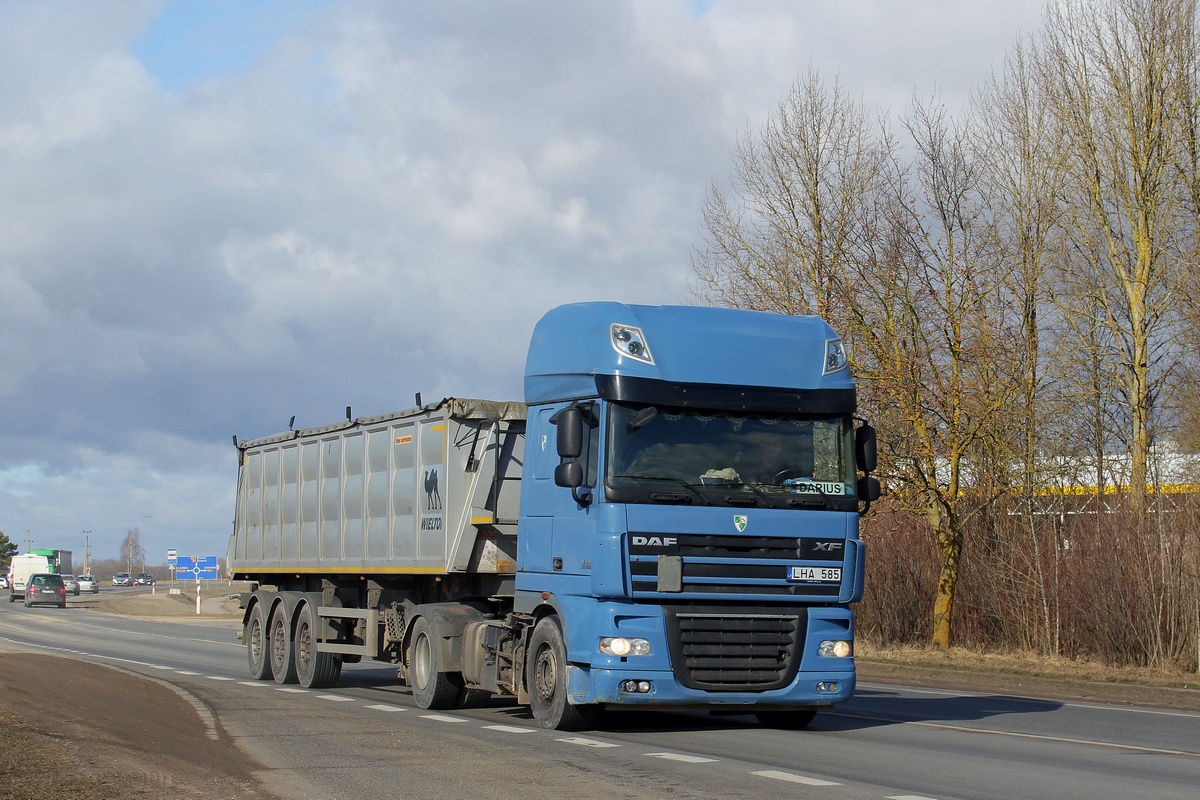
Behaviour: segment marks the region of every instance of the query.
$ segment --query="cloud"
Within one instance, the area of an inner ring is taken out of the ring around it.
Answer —
[[[230,436],[255,437],[283,429],[293,413],[305,427],[339,419],[346,404],[363,416],[411,406],[414,393],[518,398],[527,340],[540,313],[560,303],[594,298],[662,304],[686,300],[689,250],[697,238],[700,201],[711,180],[724,180],[735,135],[770,112],[794,77],[812,61],[873,101],[903,104],[913,90],[938,81],[948,96],[964,96],[1037,5],[1012,14],[1007,3],[701,3],[672,0],[579,4],[540,2],[310,2],[204,3],[127,0],[101,4],[20,0],[0,5],[0,509],[0,529],[48,544],[90,528],[95,552],[114,555],[125,532],[149,513],[170,546],[224,554],[236,477]]]

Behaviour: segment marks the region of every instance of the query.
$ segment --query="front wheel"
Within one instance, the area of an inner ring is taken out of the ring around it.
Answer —
[[[526,663],[526,683],[533,716],[542,728],[566,731],[582,730],[590,727],[594,719],[596,708],[590,705],[571,705],[568,701],[568,674],[565,644],[560,626],[556,618],[547,616],[538,623],[531,638]]]
[[[248,663],[251,677],[257,680],[264,680],[272,678],[272,669],[267,650],[268,644],[264,608],[264,604],[260,601],[254,607],[246,624],[243,636],[246,642]]]
[[[407,657],[408,677],[414,699],[419,707],[425,709],[449,709],[457,705],[462,687],[460,674],[439,671],[440,661],[436,645],[431,635],[431,627],[426,617],[420,617],[413,623]]]

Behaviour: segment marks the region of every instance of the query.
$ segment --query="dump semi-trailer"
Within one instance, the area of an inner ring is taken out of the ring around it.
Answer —
[[[797,726],[850,695],[854,686],[852,604],[862,597],[864,549],[858,535],[859,511],[877,497],[874,430],[855,423],[856,395],[841,340],[823,320],[727,309],[586,303],[554,308],[538,322],[527,354],[523,403],[450,398],[397,413],[351,420],[247,441],[235,438],[240,464],[235,525],[227,560],[230,577],[250,581],[241,634],[254,678],[321,688],[337,683],[342,664],[368,658],[394,663],[421,708],[459,707],[499,695],[530,706],[540,726],[565,730],[586,727],[598,707],[695,708],[756,714],[765,724]]]

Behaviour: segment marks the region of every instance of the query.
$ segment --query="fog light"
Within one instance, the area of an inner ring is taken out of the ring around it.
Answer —
[[[604,637],[599,640],[599,651],[607,655],[625,656],[630,655],[651,655],[651,648],[649,642],[644,639],[628,639],[624,637]]]
[[[633,694],[634,693],[648,693],[652,690],[652,685],[650,681],[644,680],[639,681],[630,679],[621,681],[618,688],[623,693]]]
[[[821,642],[818,651],[819,657],[828,657],[845,658],[852,656],[852,646],[851,642],[843,640],[827,640]]]
[[[838,693],[840,686],[838,682],[819,682],[816,687],[818,693]]]
[[[644,680],[638,682],[637,687],[639,693],[649,693],[651,688],[651,682]]]

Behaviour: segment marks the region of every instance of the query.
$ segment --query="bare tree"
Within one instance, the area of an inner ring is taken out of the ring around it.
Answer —
[[[136,527],[128,530],[126,535],[122,541],[120,549],[120,560],[125,566],[125,571],[133,573],[135,564],[141,564],[145,561],[145,557],[140,529]]]
[[[870,121],[862,105],[850,99],[838,79],[827,86],[813,68],[794,83],[776,111],[755,135],[746,131],[733,154],[732,193],[713,186],[703,205],[704,244],[693,256],[693,295],[712,304],[796,314],[813,313],[827,317],[844,265],[861,251],[872,234],[872,203],[883,187],[895,147],[888,132]]]
[[[1129,487],[1135,506],[1144,502],[1156,396],[1161,391],[1172,300],[1178,274],[1179,232],[1188,229],[1174,168],[1179,161],[1183,112],[1180,86],[1192,41],[1190,33],[1195,12],[1193,0],[1059,0],[1047,7],[1038,81],[1059,122],[1062,137],[1059,156],[1068,198],[1062,224],[1079,260],[1065,261],[1069,286],[1080,300],[1072,306],[1070,294],[1063,296],[1070,311],[1084,317],[1094,304],[1119,354],[1118,391],[1128,414],[1120,438],[1125,441],[1130,462]]]

